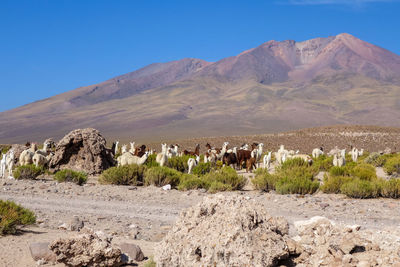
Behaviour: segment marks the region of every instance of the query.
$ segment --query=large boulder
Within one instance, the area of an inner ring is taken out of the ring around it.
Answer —
[[[121,249],[111,246],[111,241],[112,239],[101,232],[95,232],[88,230],[88,232],[77,237],[56,240],[50,244],[50,248],[55,255],[57,261],[63,263],[67,266],[76,267],[80,266],[95,267],[100,267],[107,266],[112,267],[124,265]]]
[[[50,162],[49,167],[54,170],[67,169],[71,169],[85,172],[89,174],[97,174],[114,165],[114,161],[113,156],[110,150],[106,148],[106,141],[99,131],[91,128],[85,129],[78,129],[71,132],[61,139],[56,146],[55,153]]]
[[[241,196],[226,196],[219,194],[212,196],[208,196],[199,204],[182,212],[174,227],[156,247],[155,252],[155,260],[158,266],[275,266],[280,260],[289,258],[289,248],[286,241],[288,232],[288,222],[283,218],[270,216],[262,205],[253,200],[249,200]]]

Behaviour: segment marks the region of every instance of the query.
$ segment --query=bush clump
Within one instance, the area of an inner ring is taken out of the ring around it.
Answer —
[[[255,171],[255,176],[251,181],[255,189],[265,191],[267,192],[271,190],[275,190],[276,186],[277,178],[276,176],[269,173],[267,169],[264,169],[260,168]]]
[[[356,198],[375,198],[380,196],[380,188],[379,183],[376,182],[378,181],[373,181],[363,180],[356,178],[357,179],[353,179],[349,182],[345,183],[341,186],[341,192],[347,196],[349,197]]]
[[[143,165],[131,164],[133,165],[128,165],[110,168],[103,172],[98,181],[103,184],[126,185],[142,185],[144,180],[144,174],[147,168],[147,167]]]
[[[54,176],[55,177],[53,178],[59,182],[71,182],[81,185],[87,182],[88,175],[86,173],[82,172],[80,172],[68,169],[58,171]]]
[[[388,159],[387,160],[384,165],[384,170],[390,175],[394,174],[395,173],[400,174],[400,156],[396,156]]]
[[[153,155],[149,155],[145,163],[143,164],[149,168],[154,167],[160,166],[158,165],[160,164],[156,162],[156,160],[157,154],[151,154]]]
[[[188,167],[187,163],[189,158],[190,158],[195,156],[186,155],[182,155],[184,156],[180,156],[169,158],[168,161],[167,165],[170,169],[171,168],[183,173],[187,171]]]
[[[329,171],[332,166],[333,168],[333,157],[329,157],[325,155],[321,155],[316,159],[313,160],[313,168],[315,168],[318,172],[321,171]]]
[[[334,193],[336,194],[341,192],[341,188],[343,184],[350,182],[353,178],[348,176],[331,176],[325,175],[324,178],[324,182],[322,186],[321,185],[321,190],[325,193]]]
[[[394,156],[388,154],[380,155],[380,154],[376,152],[372,152],[374,153],[369,154],[364,160],[365,163],[370,164],[376,167],[380,167],[384,166],[384,165],[388,159],[389,159]]]
[[[45,171],[44,167],[40,166],[36,167],[35,165],[31,164],[32,165],[28,165],[18,166],[13,172],[13,174],[14,178],[19,179],[35,179],[40,175],[45,173]]]
[[[162,186],[169,184],[173,187],[175,187],[179,185],[180,179],[182,175],[182,173],[174,169],[172,169],[167,167],[163,167],[157,166],[159,167],[154,167],[146,170],[145,174],[144,175],[144,181],[145,185],[149,185]]]
[[[193,168],[192,173],[195,175],[201,176],[206,174],[210,172],[212,170],[212,166],[210,162],[206,163],[202,162],[201,161],[198,165]]]
[[[288,160],[278,169],[274,175],[277,181],[275,185],[277,192],[281,194],[311,194],[317,191],[319,187],[319,182],[314,180],[314,177],[316,173],[316,170],[308,165],[304,160],[298,158]]]
[[[209,192],[226,191],[236,190],[240,190],[246,185],[246,180],[243,176],[239,176],[235,170],[229,166],[225,166],[218,170],[213,171],[203,176],[204,181],[210,185]]]
[[[13,234],[17,233],[17,227],[23,225],[28,225],[36,223],[36,218],[33,212],[20,206],[15,203],[11,201],[6,201],[0,200],[0,235]]]
[[[353,176],[358,178],[362,180],[366,180],[371,181],[376,179],[377,177],[375,167],[369,164],[365,163],[360,163],[350,170],[350,174]]]
[[[178,190],[184,191],[188,190],[199,189],[203,188],[207,189],[211,186],[203,179],[195,175],[187,174],[183,174],[181,177],[180,183],[178,187]]]
[[[386,181],[382,181],[381,186],[381,195],[382,197],[391,198],[400,198],[400,179],[396,178]]]

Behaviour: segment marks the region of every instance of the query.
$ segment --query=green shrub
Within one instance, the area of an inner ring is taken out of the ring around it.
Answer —
[[[333,157],[329,157],[325,155],[321,155],[316,159],[313,160],[313,167],[318,171],[326,171],[330,170],[331,167],[333,167]]]
[[[271,190],[275,190],[275,186],[277,181],[277,176],[271,174],[265,169],[260,168],[255,171],[255,176],[251,181],[255,189],[260,190],[266,191],[267,192]]]
[[[131,165],[127,165],[118,167],[114,167],[110,168],[103,172],[98,181],[102,184],[126,185],[142,185],[144,180],[144,174],[147,168],[146,166],[142,165],[133,164]]]
[[[368,164],[370,164],[376,167],[383,167],[387,160],[393,157],[394,156],[389,154],[381,155],[378,153],[374,152],[370,154],[369,155],[369,156],[364,159],[364,162]]]
[[[209,163],[200,162],[198,165],[193,168],[192,173],[195,175],[201,176],[206,174],[210,172],[212,169],[212,167],[211,163],[207,162]]]
[[[3,145],[0,147],[1,151],[0,150],[1,153],[0,154],[6,154],[11,148],[11,146],[9,145]]]
[[[208,190],[214,189],[220,186],[220,182],[221,183],[228,186],[226,186],[222,187],[225,189],[221,191],[232,190],[240,190],[245,186],[246,182],[246,178],[242,177],[244,176],[239,176],[235,170],[230,167],[226,166],[224,167],[223,167],[219,170],[212,171],[209,173],[203,176],[204,181],[205,181],[210,184],[210,189]]]
[[[166,167],[162,167],[158,166],[160,167],[154,167],[149,169],[145,172],[144,179],[145,185],[150,185],[163,186],[169,184],[173,187],[177,186],[179,184],[182,173],[174,169],[173,169]]]
[[[345,183],[341,186],[341,192],[347,196],[349,197],[356,198],[371,198],[378,197],[380,194],[380,188],[379,183],[376,182],[378,181],[372,181],[357,179],[353,179],[352,181]]]
[[[276,191],[281,194],[312,194],[316,192],[318,190],[319,186],[319,182],[317,181],[313,181],[313,180],[303,176],[304,177],[296,177],[288,178],[290,177],[285,177],[277,181],[276,186]]]
[[[384,170],[390,175],[394,173],[400,174],[400,156],[396,156],[388,159],[387,160],[384,165]]]
[[[13,234],[17,232],[17,226],[24,225],[34,224],[36,220],[34,213],[31,211],[22,207],[11,201],[6,201],[0,200],[0,235]]]
[[[308,163],[307,163],[301,158],[294,158],[292,159],[287,159],[280,167],[281,170],[294,169],[292,168],[299,167],[308,167]]]
[[[381,193],[382,197],[393,198],[400,198],[400,179],[395,178],[387,181],[381,179]]]
[[[182,190],[183,191],[197,189],[203,188],[208,189],[210,185],[203,179],[197,176],[189,174],[183,174],[181,177],[180,184],[179,182],[178,190]]]
[[[222,182],[218,181],[212,181],[210,185],[208,191],[210,193],[214,193],[226,191],[232,191],[233,189],[231,185],[230,184],[226,184]]]
[[[87,182],[88,175],[87,174],[83,172],[79,172],[68,169],[58,171],[53,178],[59,182],[73,182],[79,185],[81,185]]]
[[[35,165],[31,164],[32,165],[28,165],[18,166],[13,172],[13,174],[14,178],[19,179],[35,179],[40,175],[45,173],[45,171],[44,167],[40,166],[36,167]]]
[[[158,165],[160,164],[156,162],[156,160],[157,154],[151,154],[153,155],[149,155],[145,163],[143,164],[149,168],[154,167],[160,166]]]
[[[334,166],[331,168],[330,168],[329,172],[330,176],[348,176],[349,174],[350,173],[346,173],[346,169],[344,167]]]
[[[366,180],[371,181],[377,178],[375,167],[369,164],[365,163],[361,163],[359,164],[350,170],[351,175],[358,178],[362,180]]]
[[[182,155],[184,156],[173,157],[168,159],[168,161],[167,166],[180,172],[186,172],[188,168],[187,161],[188,163],[188,159],[192,157],[192,158],[195,156],[186,155]]]
[[[321,189],[324,193],[336,193],[336,194],[341,192],[341,186],[346,183],[350,182],[354,178],[352,178],[348,176],[330,176],[326,175],[325,174],[323,186],[322,184]]]

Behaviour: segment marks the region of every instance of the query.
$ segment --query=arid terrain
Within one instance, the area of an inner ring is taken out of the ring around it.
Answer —
[[[154,245],[161,240],[171,228],[181,211],[200,202],[208,194],[197,190],[182,192],[175,190],[167,191],[154,187],[138,187],[98,185],[94,176],[87,185],[81,186],[69,183],[59,184],[45,178],[38,181],[19,181],[3,180],[0,195],[1,199],[13,200],[34,211],[37,215],[37,225],[27,228],[20,235],[1,237],[0,242],[1,251],[15,251],[19,253],[2,253],[0,260],[0,266],[36,266],[35,262],[30,255],[29,244],[33,242],[50,242],[60,237],[66,237],[76,233],[58,228],[64,223],[68,224],[74,216],[78,216],[86,226],[96,230],[101,230],[114,237],[113,243],[128,242],[139,245],[147,257],[152,256]],[[399,226],[400,214],[396,211],[400,209],[400,204],[399,200],[387,199],[353,200],[341,195],[332,195],[320,193],[305,196],[295,195],[281,195],[273,193],[263,193],[251,190],[237,192],[223,193],[230,195],[243,195],[256,200],[264,205],[266,210],[273,216],[284,216],[290,223],[293,236],[293,222],[317,216],[324,216],[340,224],[352,225],[356,224],[362,227],[362,231],[368,238],[381,239],[381,243],[387,246],[400,246],[400,230]]]
[[[154,245],[164,237],[174,224],[182,210],[197,204],[209,194],[202,190],[179,191],[174,189],[165,191],[161,188],[155,187],[100,185],[97,176],[91,176],[86,184],[82,186],[71,183],[58,183],[48,176],[44,175],[37,180],[14,180],[4,179],[0,181],[0,200],[12,200],[35,212],[37,216],[37,223],[24,229],[19,235],[12,235],[0,238],[0,251],[18,251],[18,253],[1,253],[0,266],[36,266],[29,252],[29,244],[35,242],[50,242],[60,237],[68,237],[77,233],[65,229],[75,217],[84,222],[85,226],[96,231],[100,230],[112,236],[114,245],[123,242],[138,244],[147,258],[154,255]],[[254,190],[249,181],[243,191],[226,192],[221,194],[247,197],[263,204],[267,212],[274,216],[283,216],[290,222],[290,236],[297,234],[292,223],[315,216],[323,216],[341,225],[361,225],[360,233],[366,238],[375,240],[382,246],[400,248],[400,228],[398,223],[400,219],[400,200],[383,198],[373,199],[352,199],[340,194],[327,194],[320,192],[313,195],[282,195],[272,192],[267,193]],[[351,126],[335,126],[329,127],[308,129],[287,133],[239,137],[226,137],[177,140],[184,148],[192,148],[197,141],[203,145],[207,142],[218,145],[227,140],[233,145],[252,142],[264,142],[267,149],[276,149],[281,143],[288,148],[310,153],[311,148],[324,145],[328,150],[336,145],[343,147],[358,146],[370,151],[378,151],[390,147],[394,152],[398,150],[400,139],[400,129],[394,128]],[[381,167],[377,169],[377,176],[387,178]],[[252,180],[252,174],[238,171],[246,177]],[[322,178],[324,173],[320,173],[317,177]],[[47,264],[47,266],[64,266],[60,265]],[[137,262],[140,266],[145,262]]]

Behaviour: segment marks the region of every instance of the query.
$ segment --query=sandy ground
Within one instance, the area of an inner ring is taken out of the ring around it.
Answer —
[[[12,200],[34,211],[37,216],[37,225],[26,228],[22,234],[15,236],[8,236],[0,238],[0,266],[37,266],[29,253],[29,244],[33,242],[52,241],[60,237],[66,237],[76,233],[59,229],[59,225],[67,223],[76,215],[84,222],[87,227],[103,231],[114,237],[113,243],[129,242],[137,244],[141,247],[147,257],[153,255],[154,244],[162,239],[172,226],[182,210],[200,202],[208,194],[198,190],[183,192],[175,190],[166,191],[155,187],[145,187],[98,185],[96,177],[92,177],[86,185],[80,186],[70,183],[56,183],[48,177],[35,181],[0,180],[0,199],[7,200]],[[252,190],[251,186],[247,185],[243,191],[223,193],[230,195],[243,195],[254,199],[263,204],[268,212],[275,216],[284,216],[292,225],[294,221],[307,219],[317,215],[326,217],[338,223],[351,225],[356,224],[361,225],[366,235],[375,235],[388,245],[395,243],[400,246],[400,201],[392,199],[376,199],[360,200],[350,199],[342,195],[332,195],[320,193],[313,195],[281,195],[273,193],[266,193]],[[250,179],[253,174],[244,174]],[[292,226],[291,235],[295,234]]]

